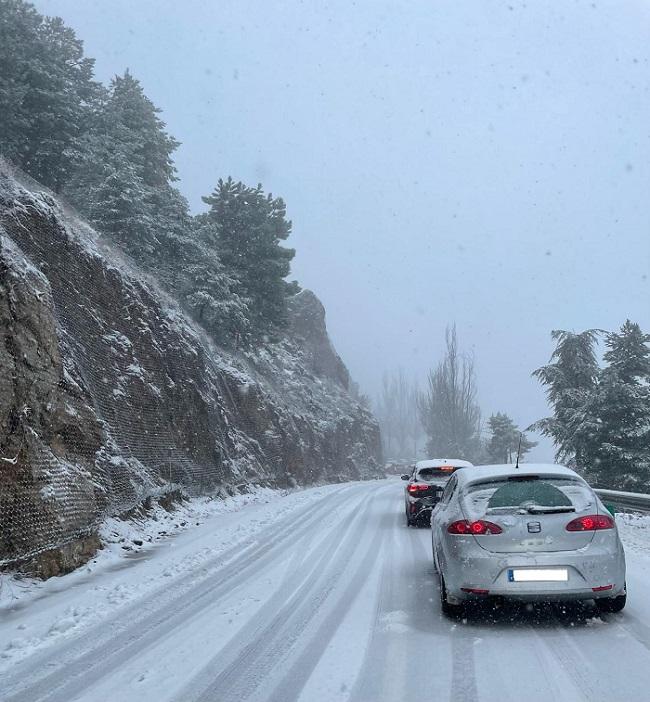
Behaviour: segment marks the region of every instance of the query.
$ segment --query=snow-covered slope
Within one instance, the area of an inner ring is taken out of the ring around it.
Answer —
[[[219,348],[153,282],[40,187],[0,165],[0,565],[30,563],[46,575],[63,571],[86,559],[97,548],[97,528],[102,519],[163,495],[176,484],[191,494],[221,491],[228,494],[251,484],[285,486],[361,478],[375,474],[380,457],[379,432],[373,416],[348,394],[348,373],[327,339],[322,308],[312,293],[302,292],[290,307],[294,322],[285,340],[234,356]]]

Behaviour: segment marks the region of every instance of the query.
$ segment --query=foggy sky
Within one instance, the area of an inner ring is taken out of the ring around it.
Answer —
[[[644,0],[528,0],[305,1],[203,0],[36,0],[38,11],[60,16],[77,31],[103,82],[128,67],[163,114],[171,133],[183,143],[176,156],[181,188],[196,212],[219,177],[230,175],[283,196],[293,223],[294,276],[325,302],[332,339],[362,389],[376,395],[383,370],[401,367],[420,380],[441,355],[446,324],[456,321],[461,345],[475,355],[482,411],[506,411],[524,426],[548,413],[542,389],[529,373],[550,358],[552,329],[618,328],[628,317],[650,330],[650,195],[650,5]],[[534,457],[550,460],[552,450],[544,444]]]

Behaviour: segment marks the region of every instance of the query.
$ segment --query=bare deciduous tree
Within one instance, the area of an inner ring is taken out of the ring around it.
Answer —
[[[476,385],[473,359],[459,351],[455,324],[446,330],[446,355],[437,367],[429,372],[426,391],[420,395],[418,403],[422,424],[428,436],[427,451],[430,457],[453,457],[471,460],[476,458],[481,451],[480,428],[480,410],[476,402]]]
[[[378,399],[376,412],[380,423],[384,440],[384,448],[386,455],[396,458],[414,458],[417,452],[417,444],[422,432],[417,406],[417,400],[419,392],[416,383],[408,379],[403,369],[399,368],[396,372],[391,373],[387,372],[383,374],[381,395]]]

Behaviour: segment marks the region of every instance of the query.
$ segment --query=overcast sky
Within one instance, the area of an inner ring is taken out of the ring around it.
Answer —
[[[507,411],[523,426],[547,414],[544,394],[530,373],[549,359],[551,329],[617,328],[628,316],[650,331],[650,3],[645,0],[394,0],[325,1],[197,0],[36,0],[39,11],[60,16],[77,31],[103,82],[128,67],[161,110],[171,133],[182,142],[176,157],[181,189],[196,212],[219,177],[228,176],[262,186],[285,199],[294,225],[295,277],[324,301],[333,342],[364,390],[376,395],[383,370],[401,367],[421,381],[442,352],[446,324],[456,321],[462,346],[475,354],[482,411]],[[536,458],[552,458],[549,446],[541,446]]]

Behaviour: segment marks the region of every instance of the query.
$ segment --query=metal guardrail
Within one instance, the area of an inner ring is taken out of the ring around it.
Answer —
[[[604,503],[612,504],[618,511],[626,511],[633,512],[650,513],[650,494],[637,493],[600,489],[596,489],[595,491]]]

